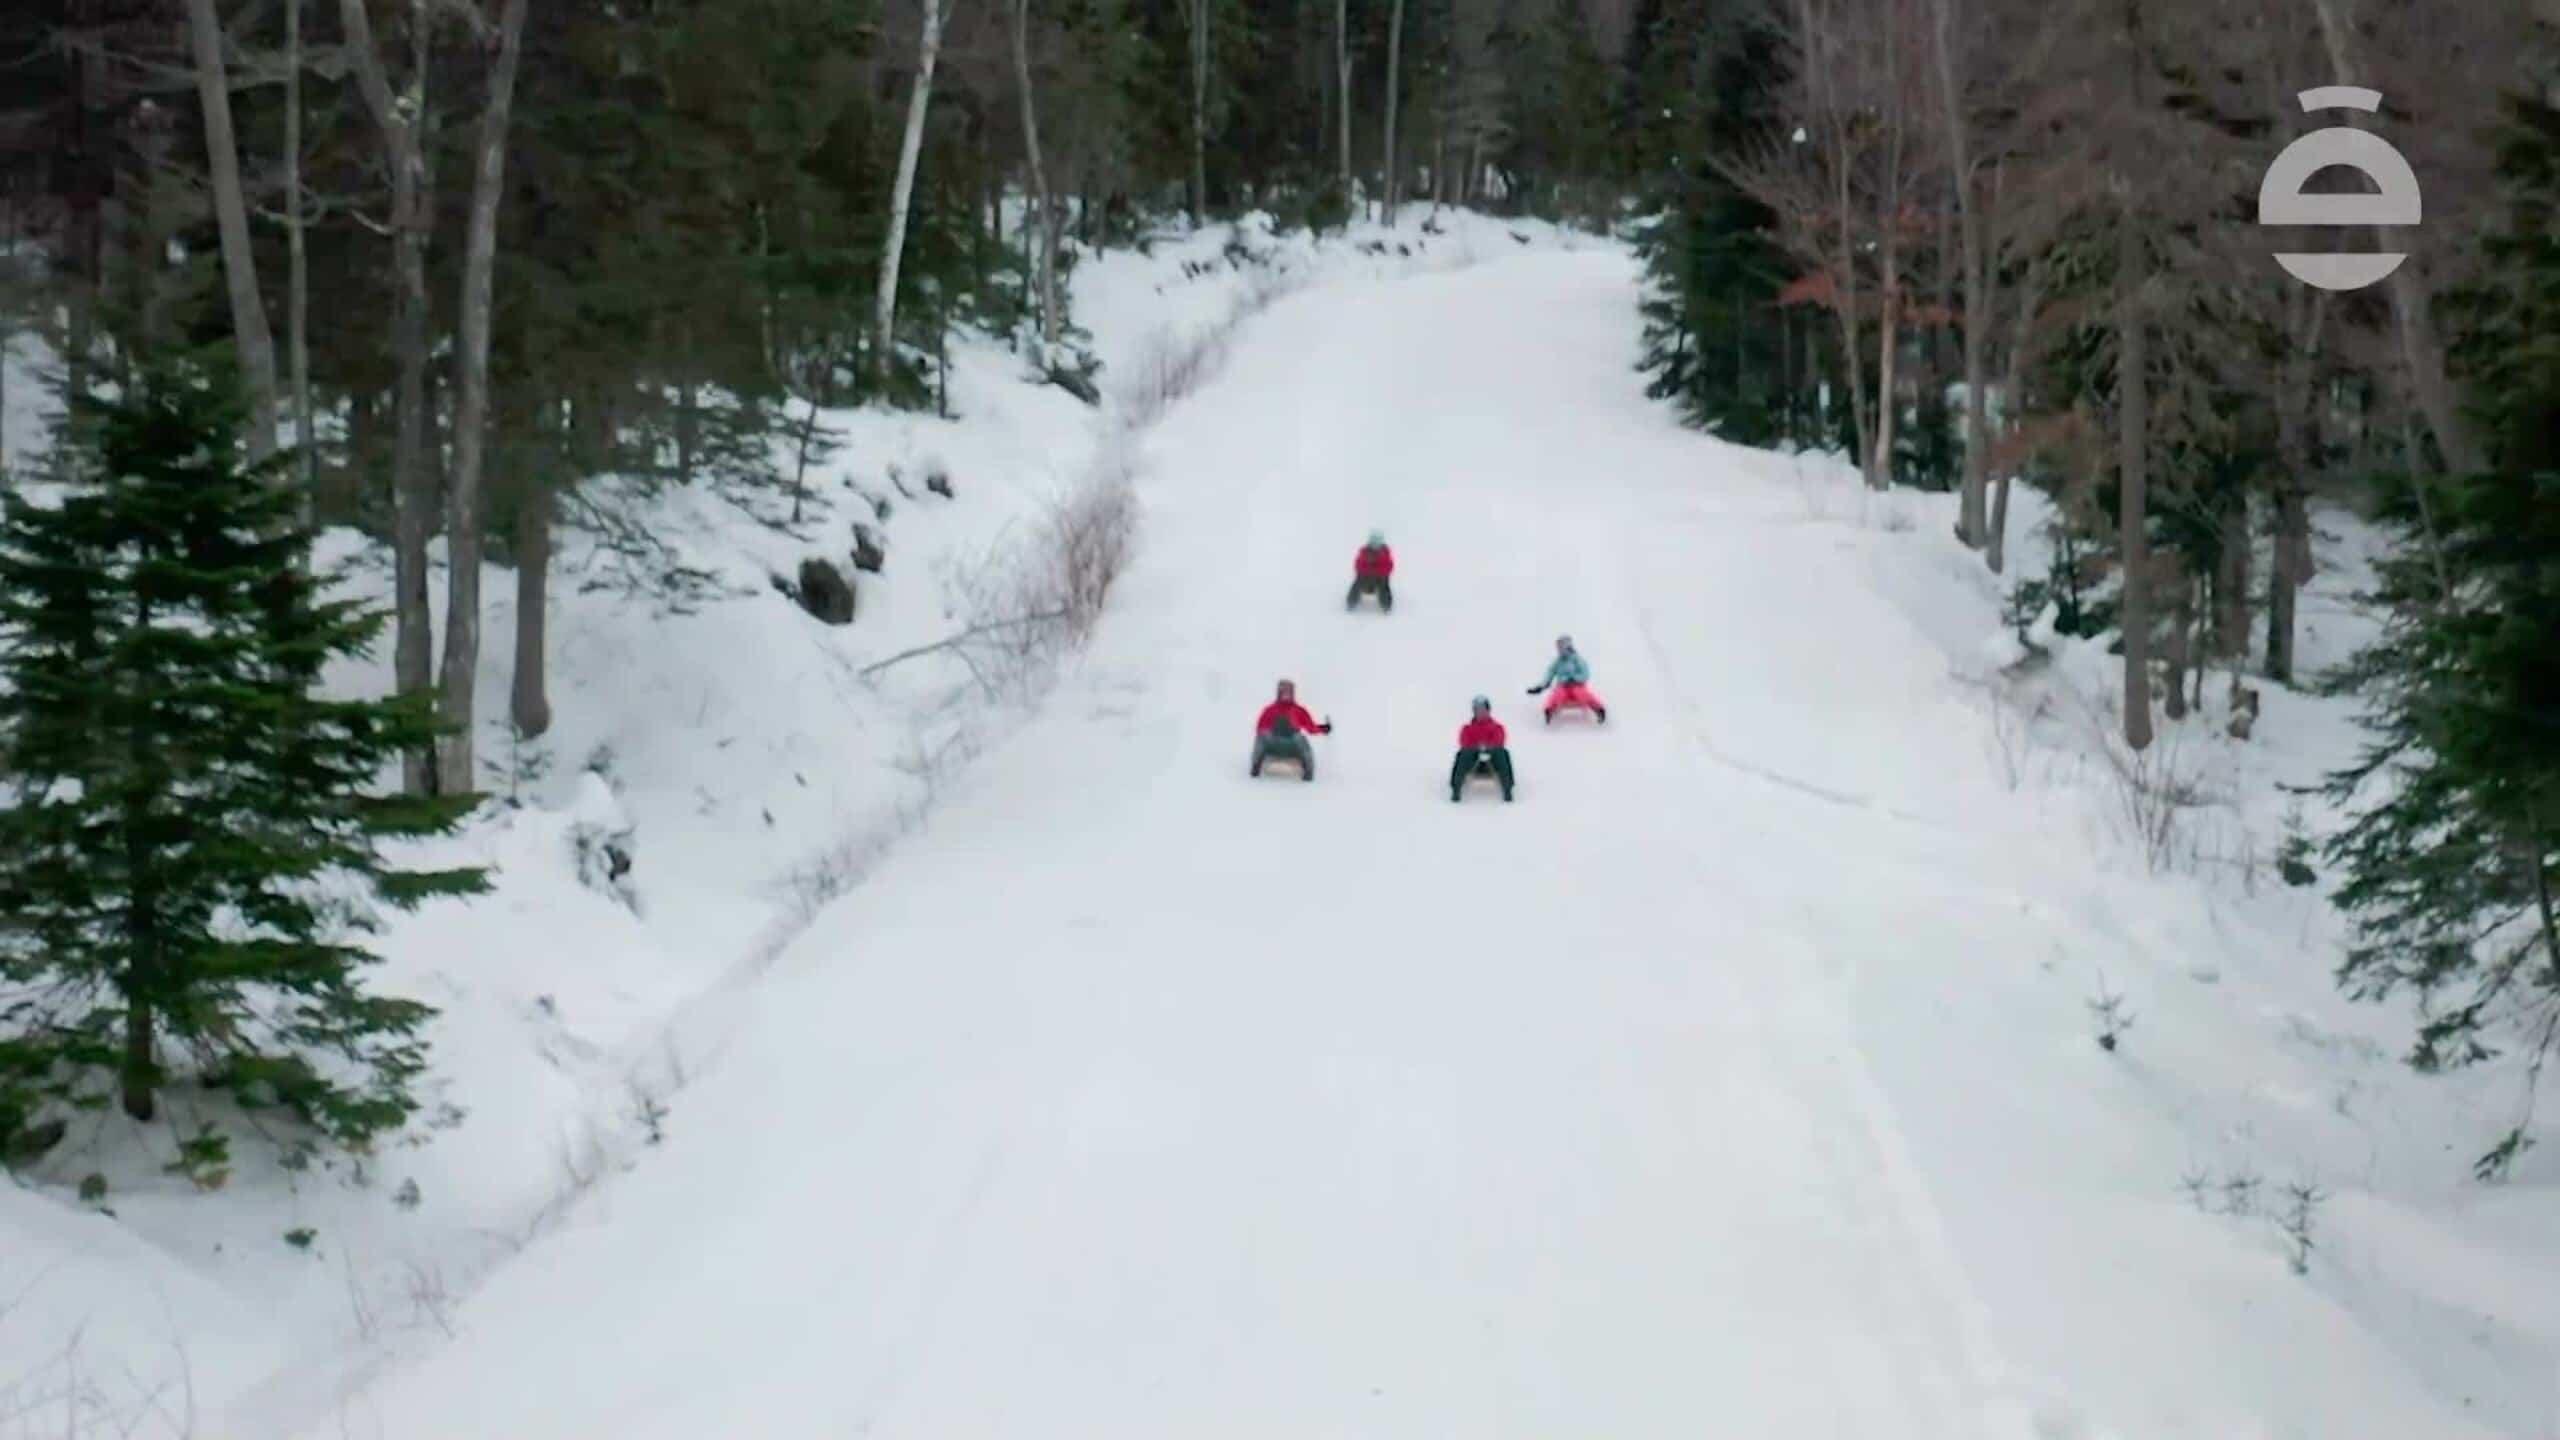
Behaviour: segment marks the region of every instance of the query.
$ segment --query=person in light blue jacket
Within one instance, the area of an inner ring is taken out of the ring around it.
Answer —
[[[1552,690],[1544,708],[1544,721],[1551,724],[1559,711],[1566,708],[1579,708],[1591,712],[1599,722],[1605,724],[1608,710],[1588,684],[1591,671],[1588,663],[1575,647],[1570,635],[1562,635],[1556,641],[1557,654],[1540,683],[1530,688],[1527,693],[1534,696]]]

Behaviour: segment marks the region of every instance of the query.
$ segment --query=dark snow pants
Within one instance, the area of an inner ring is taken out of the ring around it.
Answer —
[[[1272,758],[1289,758],[1297,761],[1304,779],[1312,781],[1315,767],[1312,744],[1304,733],[1293,731],[1287,732],[1262,732],[1256,736],[1249,773],[1259,775],[1266,761]]]
[[[1506,798],[1510,797],[1514,787],[1514,775],[1510,756],[1506,747],[1496,747],[1486,750],[1470,747],[1457,752],[1450,777],[1450,785],[1454,798],[1477,767],[1480,758],[1490,766]]]
[[[1346,609],[1356,608],[1361,597],[1365,594],[1376,594],[1382,609],[1391,611],[1394,603],[1389,576],[1356,576],[1346,596]]]

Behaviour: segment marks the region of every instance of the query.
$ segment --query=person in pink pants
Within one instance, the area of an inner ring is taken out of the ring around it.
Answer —
[[[1604,725],[1608,716],[1605,705],[1589,687],[1590,668],[1587,662],[1577,651],[1570,636],[1565,634],[1556,640],[1557,655],[1541,682],[1527,691],[1532,696],[1551,691],[1544,707],[1544,719],[1550,723],[1559,711],[1569,705],[1587,709]]]

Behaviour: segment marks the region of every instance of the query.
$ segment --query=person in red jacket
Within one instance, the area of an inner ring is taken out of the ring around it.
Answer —
[[[1490,699],[1480,695],[1473,699],[1471,718],[1459,733],[1457,753],[1450,776],[1450,795],[1453,802],[1460,800],[1464,785],[1471,772],[1481,768],[1489,768],[1500,784],[1504,802],[1513,800],[1514,776],[1504,727],[1492,716]]]
[[[1294,760],[1301,769],[1302,780],[1313,781],[1315,764],[1310,735],[1332,733],[1330,718],[1320,723],[1296,701],[1294,683],[1285,679],[1278,682],[1274,700],[1263,709],[1256,722],[1256,735],[1248,775],[1259,776],[1266,760],[1277,757]]]
[[[1346,596],[1346,609],[1355,609],[1364,594],[1376,594],[1382,610],[1391,612],[1394,604],[1391,582],[1394,565],[1394,557],[1381,532],[1373,531],[1355,557],[1355,577]]]

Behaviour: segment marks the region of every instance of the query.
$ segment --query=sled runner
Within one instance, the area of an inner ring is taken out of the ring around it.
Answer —
[[[1460,787],[1453,788],[1452,801],[1460,799],[1462,790],[1480,785],[1492,786],[1502,791],[1502,798],[1507,802],[1513,799],[1514,786],[1506,785],[1503,778],[1498,772],[1489,753],[1479,753],[1465,769]]]
[[[1461,801],[1464,789],[1481,779],[1490,779],[1500,787],[1505,802],[1512,800],[1515,778],[1504,729],[1492,715],[1490,699],[1479,694],[1471,701],[1471,718],[1460,731],[1449,779],[1450,798],[1453,804]]]
[[[1558,685],[1550,692],[1543,711],[1543,722],[1552,726],[1559,714],[1571,712],[1588,715],[1601,725],[1606,723],[1608,711],[1597,695],[1579,683]]]
[[[1531,695],[1547,694],[1543,715],[1544,723],[1551,725],[1561,711],[1574,710],[1589,714],[1605,725],[1608,708],[1589,687],[1590,666],[1574,647],[1571,636],[1559,636],[1556,643],[1557,656],[1539,683],[1528,690]]]
[[[1391,579],[1394,568],[1393,555],[1381,532],[1373,531],[1355,557],[1354,578],[1345,598],[1345,610],[1356,610],[1363,596],[1375,597],[1382,612],[1391,613],[1395,605]]]

